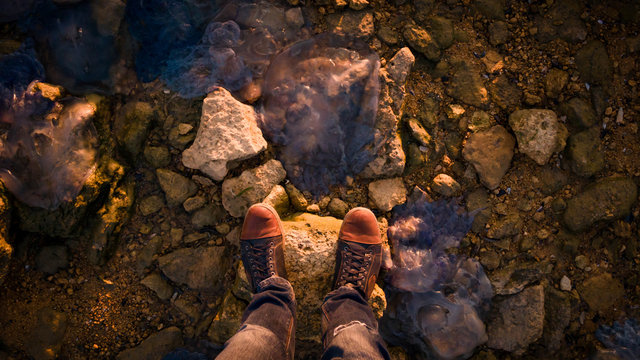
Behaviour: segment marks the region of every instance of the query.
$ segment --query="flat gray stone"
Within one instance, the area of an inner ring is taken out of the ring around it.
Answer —
[[[517,294],[500,300],[493,304],[492,309],[487,326],[488,340],[487,344],[490,348],[508,351],[520,355],[525,352],[529,345],[537,340],[542,336],[543,330],[545,313],[544,302],[544,289],[542,285],[530,287]]]
[[[190,289],[215,289],[220,283],[226,272],[229,268],[231,259],[225,252],[225,247],[199,247],[197,248],[190,248],[180,249],[158,258],[158,263],[160,268],[165,275],[175,283],[187,285]]]
[[[225,209],[234,217],[240,217],[244,216],[249,207],[254,204],[262,201],[271,191],[273,187],[283,181],[286,176],[286,172],[279,161],[275,160],[271,160],[256,168],[244,171],[240,176],[233,178],[227,179],[223,182],[222,189],[222,202]]]
[[[161,187],[165,194],[167,204],[171,207],[181,205],[188,198],[197,192],[197,185],[189,179],[173,171],[166,169],[157,169],[156,174]]]

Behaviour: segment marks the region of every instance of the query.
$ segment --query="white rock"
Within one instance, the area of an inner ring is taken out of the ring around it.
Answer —
[[[528,109],[526,110],[518,110],[511,114],[509,119],[509,123],[516,136],[519,150],[527,155],[540,165],[546,164],[549,160],[553,153],[558,152],[563,150],[566,144],[566,140],[568,136],[568,132],[565,126],[557,120],[557,115],[552,110],[538,109]]]
[[[560,283],[560,289],[564,291],[571,291],[572,287],[571,281],[566,275],[562,277]]]
[[[222,202],[225,209],[234,217],[243,217],[250,206],[261,201],[270,193],[274,186],[284,180],[286,176],[286,172],[279,161],[275,160],[269,160],[268,162],[256,168],[244,171],[240,176],[234,178],[226,179],[222,185]]]
[[[433,184],[432,189],[444,196],[449,197],[453,196],[460,192],[461,188],[460,184],[454,179],[450,176],[446,174],[438,174],[433,180]]]
[[[256,113],[253,107],[243,104],[235,99],[228,91],[222,88],[216,88],[203,100],[202,115],[196,138],[192,146],[184,151],[182,155],[182,162],[187,167],[200,170],[218,181],[222,180],[228,172],[227,162],[237,160],[243,160],[254,156],[266,149],[267,145],[258,126]]]
[[[370,183],[368,188],[369,190],[369,197],[377,208],[382,211],[390,211],[394,206],[402,204],[406,201],[406,190],[403,183],[402,178],[398,177],[399,178],[386,179],[375,181]]]

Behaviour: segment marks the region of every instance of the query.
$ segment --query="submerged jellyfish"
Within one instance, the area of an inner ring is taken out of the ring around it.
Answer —
[[[164,0],[127,0],[126,17],[131,34],[138,42],[140,47],[136,55],[136,70],[139,78],[146,82],[156,79],[166,66],[172,52],[180,52],[197,44],[207,23],[215,14],[218,8],[202,5],[202,1]]]
[[[471,226],[473,216],[464,212],[456,204],[442,201],[433,203],[427,201],[425,194],[417,189],[405,205],[395,208],[388,232],[394,248],[393,266],[389,272],[386,281],[387,309],[381,321],[381,330],[387,341],[404,347],[415,353],[438,359],[455,359],[471,356],[475,348],[488,340],[482,317],[488,310],[493,291],[480,263],[472,259],[445,253],[447,248],[457,247]]]
[[[116,56],[113,36],[100,34],[97,23],[94,19],[90,4],[84,3],[68,7],[43,7],[39,12],[39,19],[31,30],[32,35],[36,41],[40,58],[45,67],[48,81],[64,86],[68,90],[75,93],[108,92],[111,86],[110,69]]]
[[[635,319],[628,319],[625,321],[616,322],[611,326],[601,325],[596,332],[596,336],[608,349],[612,350],[623,360],[635,360],[640,359],[640,323]]]
[[[289,43],[302,37],[304,33],[301,29],[302,24],[296,21],[287,21],[285,8],[266,1],[244,1],[230,2],[224,6],[219,2],[206,7],[202,1],[148,0],[134,0],[127,3],[127,11],[131,32],[140,45],[136,61],[136,69],[142,81],[152,81],[158,77],[165,81],[169,88],[185,98],[201,97],[218,85],[234,92],[261,78],[273,55]]]
[[[374,128],[379,92],[379,58],[367,45],[347,37],[334,34],[321,34],[310,39],[298,42],[288,47],[274,58],[265,75],[262,112],[263,116],[262,128],[267,137],[277,146],[278,158],[282,161],[292,182],[300,189],[309,191],[317,196],[327,192],[330,185],[344,183],[346,178],[360,173],[373,157],[371,147],[374,137]]]
[[[85,182],[95,169],[95,153],[96,141],[95,130],[91,122],[95,107],[87,102],[77,99],[67,99],[64,103],[51,101],[36,91],[36,85],[43,76],[42,66],[28,51],[22,51],[0,58],[0,122],[3,126],[0,132],[0,178],[16,198],[28,205],[53,210],[63,202],[70,202],[77,196]]]

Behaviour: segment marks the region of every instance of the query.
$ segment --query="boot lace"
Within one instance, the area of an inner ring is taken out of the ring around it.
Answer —
[[[254,244],[253,245],[245,244],[245,251],[249,259],[250,269],[253,279],[256,284],[269,277],[275,275],[275,271],[273,257],[273,248],[274,244],[272,240],[267,242]]]
[[[345,246],[343,256],[344,262],[337,283],[338,286],[343,286],[349,284],[362,288],[364,287],[365,276],[372,257],[371,253],[363,248],[359,247]]]

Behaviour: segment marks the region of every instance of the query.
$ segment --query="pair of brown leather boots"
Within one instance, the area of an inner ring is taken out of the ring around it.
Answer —
[[[349,286],[357,290],[365,299],[369,298],[373,290],[381,265],[382,249],[380,233],[375,215],[368,209],[359,207],[348,212],[343,221],[338,237],[334,278],[334,289],[344,286]],[[255,294],[259,283],[266,278],[276,275],[280,277],[287,278],[284,260],[284,240],[282,224],[277,212],[271,206],[262,203],[251,206],[247,212],[240,237],[242,261],[249,281]]]

